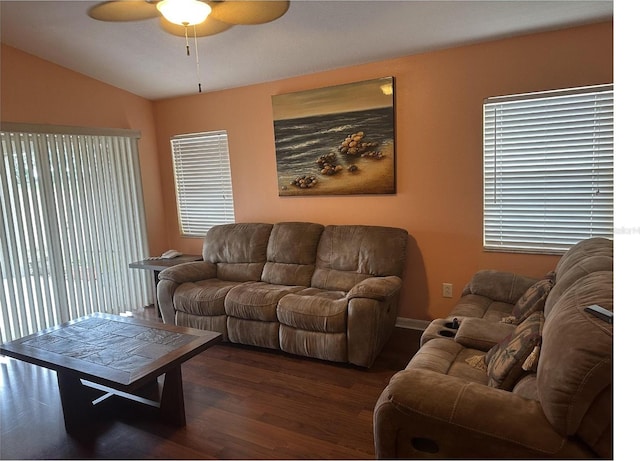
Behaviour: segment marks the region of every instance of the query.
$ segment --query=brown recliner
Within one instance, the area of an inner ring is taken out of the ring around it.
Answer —
[[[553,278],[552,287],[542,300],[541,308],[514,323],[511,315],[524,295],[533,285],[515,274],[484,271],[474,276],[450,318],[432,322],[422,336],[422,346],[404,370],[395,375],[379,398],[374,411],[374,435],[377,458],[589,458],[613,456],[613,324],[589,313],[587,307],[598,305],[613,313],[613,245],[611,240],[595,238],[578,243],[563,256],[548,277]],[[454,315],[460,325],[452,325]]]

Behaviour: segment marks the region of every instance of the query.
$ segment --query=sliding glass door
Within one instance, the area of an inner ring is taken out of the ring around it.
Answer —
[[[1,341],[7,341],[92,312],[120,313],[152,303],[153,283],[146,272],[129,270],[128,263],[144,258],[148,253],[136,137],[117,135],[75,134],[62,131],[57,133],[15,131],[3,131],[1,135],[0,190],[0,271],[2,278],[0,293],[0,313]]]

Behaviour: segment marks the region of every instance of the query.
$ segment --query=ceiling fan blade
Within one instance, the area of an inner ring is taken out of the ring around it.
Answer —
[[[234,25],[219,21],[209,16],[204,22],[195,26],[195,32],[198,37],[213,35],[229,29]],[[185,27],[181,25],[177,25],[170,22],[161,16],[160,20],[162,29],[170,34],[182,37],[185,37]],[[187,32],[189,37],[194,37],[194,26],[187,26]]]
[[[287,12],[290,3],[288,0],[284,1],[228,0],[224,1],[214,1],[210,2],[212,9],[211,16],[221,21],[232,24],[241,25],[250,25],[267,23],[279,18]]]
[[[160,14],[156,7],[156,2],[141,0],[134,1],[132,0],[126,0],[124,1],[109,1],[103,2],[89,9],[88,14],[90,17],[97,20],[115,22],[144,20],[154,18],[160,16]]]

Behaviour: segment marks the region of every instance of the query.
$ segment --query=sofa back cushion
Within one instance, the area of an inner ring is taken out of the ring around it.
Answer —
[[[562,256],[556,265],[555,274],[556,272],[555,283],[548,296],[544,309],[544,313],[547,317],[562,294],[572,285],[585,276],[593,272],[613,270],[613,241],[611,240],[599,237],[595,237],[577,243]]]
[[[394,275],[402,278],[404,268],[408,235],[407,230],[390,227],[354,225],[330,225],[325,227],[319,241],[316,259],[316,268],[312,277],[311,285],[316,288],[332,290],[347,291],[360,281],[373,276],[385,276]]]
[[[499,322],[504,318],[512,316],[514,306],[522,295],[535,283],[536,279],[510,272],[493,270],[481,270],[476,272],[463,289],[461,297],[449,314],[450,317],[466,317],[481,318],[491,322]]]
[[[299,286],[310,286],[312,276],[315,269],[315,262],[318,243],[324,227],[322,224],[298,222],[274,223],[267,246],[267,260],[262,273],[262,281],[273,284]]]
[[[488,298],[492,300],[513,305],[519,300],[523,293],[537,281],[536,279],[509,272],[494,270],[480,270],[473,275],[471,279],[463,289],[462,296],[472,294]]]
[[[550,423],[560,434],[579,437],[602,457],[610,457],[612,448],[613,348],[613,325],[585,312],[586,307],[595,303],[613,312],[613,271],[592,272],[581,278],[560,296],[554,308],[546,318],[543,329],[541,350],[537,371],[538,393],[543,410]]]
[[[259,281],[266,261],[267,247],[271,230],[274,225],[262,223],[235,223],[214,226],[208,231],[203,244],[203,259],[217,265],[217,278],[230,281]]]
[[[613,257],[613,241],[609,239],[599,237],[595,237],[580,241],[571,247],[560,259],[556,265],[556,277],[559,278],[563,277],[564,272],[568,270],[579,260],[589,256],[606,256]]]
[[[555,271],[555,283],[547,298],[544,311],[547,318],[559,297],[571,286],[577,281],[583,277],[593,272],[602,271],[613,271],[613,241],[608,239],[598,237],[584,240],[578,243],[568,250],[557,263]]]

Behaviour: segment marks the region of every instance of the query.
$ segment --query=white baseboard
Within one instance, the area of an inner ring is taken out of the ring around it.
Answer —
[[[421,320],[408,318],[398,317],[395,326],[401,328],[411,329],[416,330],[421,330],[421,331],[426,329],[430,322],[431,321],[425,320]]]

